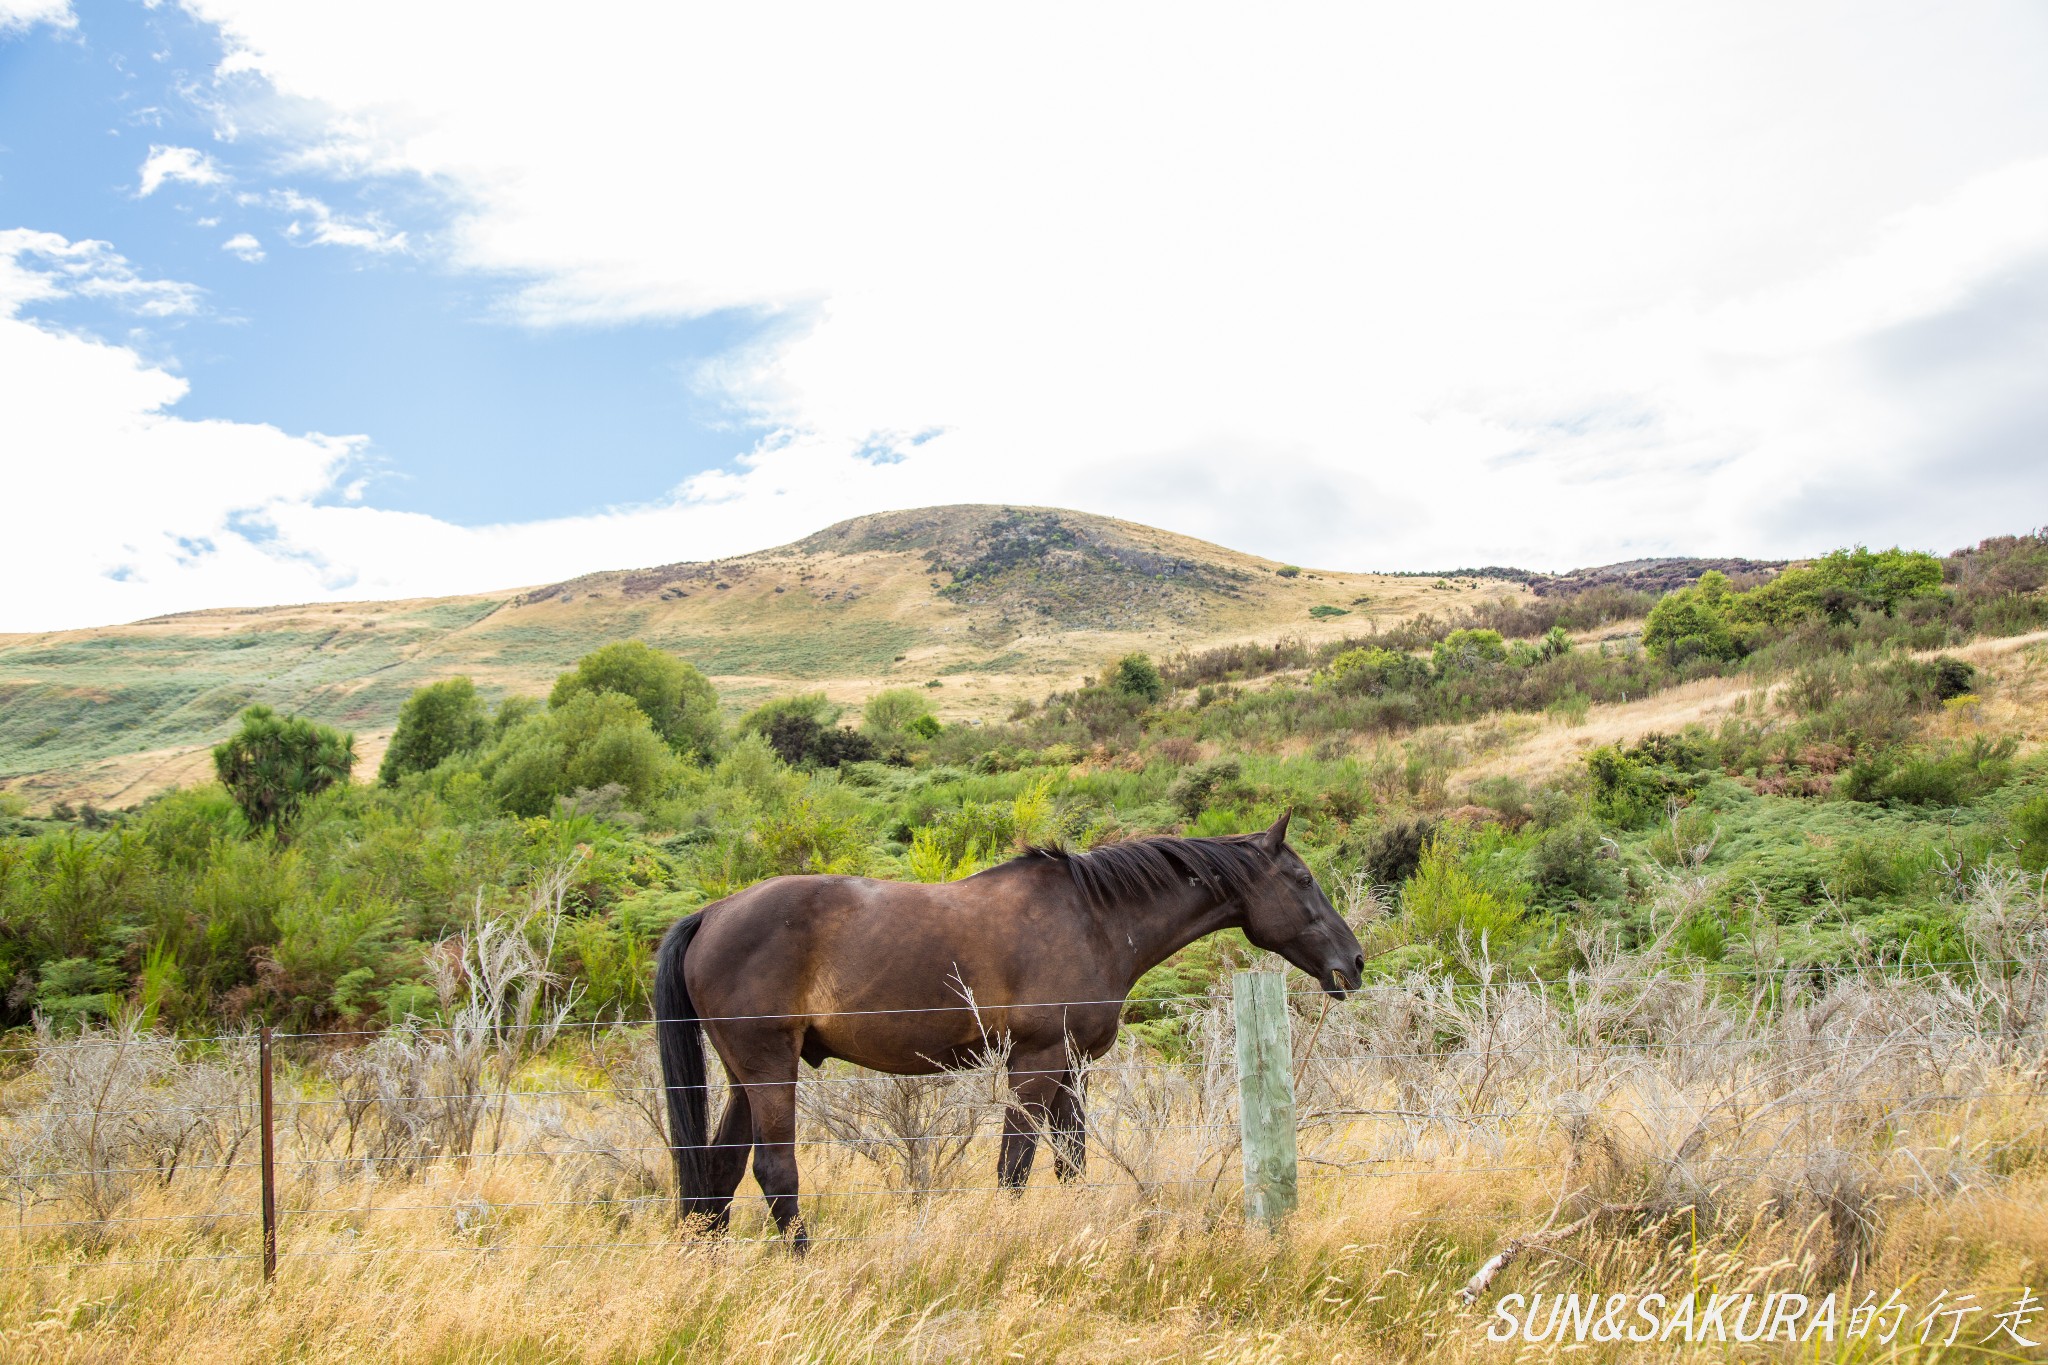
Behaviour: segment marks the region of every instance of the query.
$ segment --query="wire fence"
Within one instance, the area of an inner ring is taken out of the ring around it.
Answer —
[[[1212,991],[1113,998],[1045,1000],[976,1005],[965,1002],[907,1008],[840,1011],[824,1010],[736,1015],[691,1016],[685,1021],[654,1016],[559,1022],[495,1021],[483,1027],[496,1034],[547,1029],[559,1032],[649,1027],[670,1021],[706,1024],[972,1013],[977,1009],[988,1015],[1037,1010],[1213,1004],[1218,996]],[[1994,968],[2041,968],[2040,959],[2016,957],[1977,957],[1951,962],[1905,962],[1871,966],[1823,962],[1793,963],[1711,971],[1671,970],[1669,980],[1754,989],[1795,980],[1818,986],[1837,980],[1930,982]],[[1505,988],[1566,989],[1587,984],[1584,975],[1548,976],[1502,973],[1483,980],[1445,980],[1439,984],[1467,994]],[[346,1030],[270,1031],[274,1043],[334,1043],[387,1036],[391,1028]],[[181,1045],[255,1044],[257,1027],[216,1034],[176,1035]],[[53,1049],[91,1045],[80,1041],[51,1039],[0,1047],[0,1055],[40,1057]],[[1411,991],[1406,982],[1366,982],[1345,993],[1353,1003]],[[1320,1002],[1331,997],[1320,987],[1285,990],[1288,1000]],[[411,1025],[430,1031],[447,1026],[415,1019]],[[1660,1046],[1686,1046],[1681,1040],[1671,1040]]]
[[[704,1242],[682,1230],[652,1240],[321,1246],[319,1221],[436,1215],[483,1224],[520,1211],[581,1209],[669,1218],[676,1199],[663,1185],[673,1148],[662,1124],[666,1085],[651,1074],[646,1020],[547,1024],[518,1020],[331,1034],[248,1032],[179,1039],[116,1032],[10,1048],[46,1092],[0,1112],[0,1182],[16,1212],[9,1225],[20,1253],[117,1267],[251,1260],[273,1274],[279,1262],[358,1256],[675,1252]],[[1847,974],[1791,965],[1744,979],[1758,991],[1792,981],[1928,988],[1922,1013],[1873,1010],[1852,1029],[1819,1017],[1814,1030],[1741,1031],[1742,1015],[1723,1013],[1691,1030],[1617,1009],[1602,1021],[1533,1015],[1527,993],[1587,989],[1585,976],[1447,985],[1433,1008],[1478,1010],[1492,1031],[1374,1033],[1380,1004],[1415,987],[1364,987],[1325,1034],[1329,998],[1315,990],[1288,991],[1302,1028],[1279,1064],[1304,1183],[1337,1191],[1351,1182],[1497,1174],[1573,1180],[1591,1121],[1672,1132],[1665,1166],[1712,1178],[1777,1178],[1919,1115],[2022,1101],[2033,1125],[2005,1140],[2038,1142],[2043,1082],[2041,1014],[1990,1025],[1943,1016],[1940,971]],[[1062,1068],[1012,1068],[993,1054],[980,1065],[898,1080],[845,1070],[747,1086],[748,1091],[795,1086],[800,1126],[783,1146],[870,1162],[889,1178],[801,1189],[812,1244],[902,1242],[917,1232],[836,1232],[831,1209],[842,1200],[922,1201],[993,1194],[1000,1184],[959,1178],[971,1155],[991,1156],[1018,1112],[1015,1083],[1051,1076],[1087,1102],[1083,1147],[1099,1178],[1039,1179],[1032,1197],[1093,1198],[1115,1191],[1211,1197],[1246,1175],[1250,1082],[1230,1049],[1222,999],[1206,993],[1146,999],[1185,1006],[1189,1056],[1119,1054]],[[616,1177],[595,1192],[511,1194],[491,1187],[510,1162],[606,1166]],[[998,1021],[1012,1011],[1126,1008],[1124,999],[717,1017],[706,1024],[972,1012]],[[523,1084],[485,1040],[542,1028],[557,1050]],[[173,1255],[113,1259],[112,1229],[184,1229],[200,1240]],[[417,1067],[402,1074],[336,1068],[364,1040],[384,1040]],[[177,1212],[136,1212],[152,1187],[199,1189],[208,1206]],[[1713,1059],[1714,1081],[1689,1091],[1676,1071]],[[2042,975],[2042,960],[2016,957],[1971,964]],[[1033,1137],[1061,1138],[1049,1114],[1029,1112]],[[249,1224],[262,1225],[256,1247],[221,1246]],[[203,1068],[208,1094],[169,1094]],[[777,1237],[727,1235],[719,1245],[773,1244]],[[1402,1215],[1419,1223],[1471,1216],[1454,1211]],[[429,1052],[468,1048],[454,1070]],[[711,1141],[702,1151],[745,1151],[755,1143]],[[293,1045],[278,1094],[278,1045]],[[561,1051],[581,1033],[587,1056]],[[1924,1159],[1898,1146],[1902,1165]]]

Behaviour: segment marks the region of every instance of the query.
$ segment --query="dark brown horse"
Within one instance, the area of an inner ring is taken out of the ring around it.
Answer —
[[[1115,1042],[1123,999],[1142,973],[1198,938],[1232,926],[1313,977],[1334,997],[1357,987],[1364,965],[1359,943],[1285,839],[1286,816],[1263,834],[1202,839],[1154,838],[1106,846],[1085,854],[1038,849],[959,882],[926,886],[835,875],[773,878],[722,900],[673,926],[659,949],[654,993],[681,1210],[723,1227],[751,1149],[755,1174],[779,1227],[801,1241],[795,1137],[797,1068],[837,1057],[874,1070],[913,1076],[976,1062],[992,1040],[1006,1041],[1012,1093],[999,1160],[1001,1182],[1020,1187],[1028,1178],[1041,1124],[1051,1133],[1057,1174],[1069,1180],[1083,1167],[1086,1125],[1068,1048],[1097,1058]],[[708,1031],[732,1082],[719,1130],[707,1139],[707,1082],[700,1030]]]

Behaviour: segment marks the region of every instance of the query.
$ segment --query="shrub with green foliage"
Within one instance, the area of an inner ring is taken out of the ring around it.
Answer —
[[[1213,805],[1239,799],[1245,794],[1241,781],[1242,766],[1236,759],[1220,758],[1186,766],[1174,779],[1166,794],[1166,799],[1186,820],[1195,821]]]
[[[562,797],[617,785],[630,805],[642,806],[656,796],[677,774],[677,758],[654,730],[647,713],[629,697],[612,691],[574,693],[561,703],[516,725],[483,761],[481,770],[503,810],[530,818],[550,813]]]
[[[405,774],[428,772],[450,757],[480,748],[491,736],[491,719],[471,679],[457,676],[416,689],[400,709],[396,728],[379,770],[380,784],[394,787]]]
[[[2010,818],[2012,837],[2017,846],[2017,859],[2022,868],[2035,872],[2048,871],[2048,792],[2042,792],[2015,808]]]
[[[1979,734],[1969,745],[1948,745],[1879,750],[1859,759],[1842,773],[1836,783],[1837,794],[1850,801],[1888,802],[1951,807],[1964,805],[1997,789],[2009,779],[2017,741],[2010,736],[1998,741]]]
[[[1630,829],[1660,817],[1674,804],[1689,800],[1713,775],[1705,769],[1710,760],[1704,743],[1689,737],[1652,733],[1631,746],[1601,746],[1588,751],[1584,760],[1593,785],[1592,804],[1594,814],[1615,825]]]
[[[1167,686],[1159,670],[1147,654],[1134,651],[1118,661],[1111,682],[1112,690],[1120,697],[1149,704],[1157,703],[1166,696]]]
[[[1893,548],[1875,553],[1858,546],[1835,551],[1805,566],[1788,569],[1770,582],[1730,598],[1728,610],[1732,621],[1782,627],[1817,618],[1840,625],[1852,621],[1859,610],[1872,609],[1890,618],[1906,600],[1938,594],[1944,577],[1941,562],[1932,555]]]
[[[1659,599],[1649,614],[1643,636],[1644,649],[1654,657],[1676,665],[1697,659],[1734,660],[1744,652],[1723,613],[1729,593],[1725,576],[1710,570],[1696,585],[1672,592]]]
[[[692,665],[634,639],[605,645],[580,659],[574,670],[559,677],[549,697],[549,706],[558,708],[583,695],[612,691],[630,698],[646,715],[655,733],[676,752],[701,762],[716,756],[721,732],[718,696],[705,676]]]
[[[1410,690],[1427,682],[1429,668],[1424,661],[1406,653],[1379,647],[1359,647],[1336,654],[1325,669],[1315,675],[1313,684],[1340,694],[1378,696],[1397,691]]]
[[[1523,893],[1511,880],[1489,872],[1467,856],[1459,840],[1439,836],[1431,839],[1401,893],[1403,924],[1414,942],[1432,944],[1447,961],[1483,946],[1496,955],[1511,947],[1527,910]]]
[[[910,688],[890,688],[877,693],[864,704],[861,727],[881,744],[897,743],[906,737],[929,738],[938,732],[931,702],[921,690]],[[934,723],[928,727],[922,725],[926,720]]]
[[[1487,665],[1503,663],[1507,658],[1507,650],[1502,635],[1494,629],[1460,629],[1451,632],[1433,647],[1430,666],[1437,675],[1446,676],[1477,670]]]
[[[268,831],[283,838],[307,801],[349,777],[355,762],[354,737],[297,716],[285,717],[260,704],[244,710],[239,731],[214,749],[212,755],[217,776],[236,802],[252,831]]]
[[[1602,856],[1605,849],[1599,827],[1589,819],[1580,818],[1564,822],[1539,834],[1529,854],[1529,879],[1539,892],[1570,895],[1589,900],[1614,893],[1616,880]]]
[[[1371,834],[1365,842],[1361,859],[1361,870],[1371,884],[1379,886],[1397,886],[1413,876],[1437,830],[1437,821],[1419,816],[1411,820],[1393,822]]]
[[[881,755],[876,739],[867,733],[844,729],[836,725],[840,712],[821,692],[767,702],[742,718],[740,732],[760,735],[781,759],[790,766],[818,769],[835,768],[847,763],[870,762]]]

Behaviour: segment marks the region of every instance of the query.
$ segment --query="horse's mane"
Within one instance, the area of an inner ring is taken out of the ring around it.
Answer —
[[[1272,863],[1256,835],[1200,838],[1161,836],[1103,845],[1089,852],[1075,852],[1053,847],[1028,847],[1010,865],[1050,862],[1062,864],[1085,899],[1096,905],[1108,905],[1120,897],[1142,895],[1168,887],[1184,878],[1192,878],[1222,899],[1242,899]]]

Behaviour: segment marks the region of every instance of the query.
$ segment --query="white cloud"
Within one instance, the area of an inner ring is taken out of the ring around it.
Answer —
[[[222,244],[222,249],[235,255],[245,262],[256,263],[265,259],[265,253],[259,241],[253,234],[242,232],[232,236]]]
[[[77,19],[70,9],[69,0],[0,0],[0,35],[27,29],[39,23],[49,23],[55,27],[67,29],[75,27]]]
[[[70,241],[58,234],[19,228],[0,230],[0,306],[10,315],[23,304],[68,296],[105,300],[140,316],[159,318],[194,313],[199,309],[202,291],[188,283],[145,279],[109,243],[93,240]]]
[[[1495,562],[1557,567],[1656,552],[1800,553],[1854,536],[1938,546],[2043,520],[2048,470],[2028,432],[2048,432],[2048,170],[2048,13],[2020,0],[1943,7],[1724,5],[1684,10],[1626,4],[1239,8],[1176,4],[1000,11],[943,5],[668,8],[583,28],[535,20],[478,26],[467,13],[386,0],[187,0],[235,36],[228,68],[333,111],[286,162],[366,180],[415,171],[466,204],[436,260],[520,284],[508,311],[527,326],[561,327],[747,307],[774,321],[764,339],[703,366],[696,383],[779,430],[741,462],[685,482],[662,506],[474,532],[309,495],[269,500],[262,559],[324,568],[248,578],[232,597],[476,589],[771,544],[857,511],[966,499],[1063,503],[1148,520],[1300,562],[1360,567]],[[383,221],[296,195],[271,199],[306,241],[411,250]],[[865,457],[880,433],[933,432],[890,462]]]
[[[792,488],[825,482],[839,511],[957,495],[1080,504],[1163,522],[1277,554],[1353,564],[1515,559],[1553,565],[1654,550],[1807,550],[1837,528],[1787,524],[1781,510],[1846,475],[1917,467],[1930,435],[1899,384],[1873,379],[1860,349],[2019,270],[2048,239],[2040,191],[2048,141],[2048,18],[2026,3],[1841,11],[1756,4],[1680,12],[1626,5],[1237,9],[1176,4],[970,13],[947,7],[665,10],[581,39],[545,24],[476,25],[392,0],[364,0],[337,26],[321,5],[192,0],[235,34],[245,66],[338,111],[331,161],[415,171],[464,188],[472,206],[451,239],[458,263],[524,280],[516,315],[539,327],[756,307],[788,319],[771,345],[709,365],[702,380],[789,432],[744,464],[695,483],[766,541],[805,530]],[[2004,504],[1932,519],[1910,504],[1874,517],[1863,533],[1936,543],[2003,526],[2048,477],[2018,471]],[[853,455],[875,432],[940,428],[946,433],[882,468]],[[2010,372],[1983,370],[1981,405],[2023,403]]]
[[[282,231],[288,239],[316,244],[344,246],[380,253],[402,252],[407,249],[407,232],[392,230],[375,214],[352,218],[337,214],[322,200],[286,189],[264,197],[263,202],[294,217]]]
[[[216,599],[233,601],[318,586],[319,569],[284,562],[259,543],[263,520],[279,505],[302,504],[320,493],[353,449],[349,441],[288,437],[272,428],[237,423],[181,421],[165,413],[185,392],[185,381],[142,362],[133,351],[35,324],[19,316],[22,304],[112,289],[118,297],[135,297],[137,282],[126,262],[101,243],[69,243],[53,233],[0,232],[0,372],[9,376],[9,400],[0,406],[0,448],[8,452],[6,535],[0,535],[0,574],[13,583],[49,585],[46,592],[16,594],[5,613],[5,626],[26,628],[130,618]],[[188,288],[153,282],[159,292]]]
[[[178,146],[152,145],[140,169],[137,194],[142,197],[150,196],[165,184],[171,182],[183,182],[198,185],[215,185],[225,183],[226,177],[212,158],[193,148]]]

